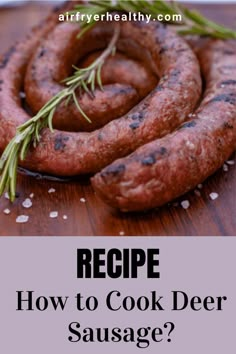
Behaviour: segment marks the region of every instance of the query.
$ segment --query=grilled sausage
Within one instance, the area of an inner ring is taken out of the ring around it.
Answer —
[[[200,106],[195,113],[192,119],[185,123],[175,132],[143,146],[127,157],[116,161],[96,175],[92,180],[92,184],[95,190],[102,199],[110,205],[123,211],[134,211],[148,209],[160,206],[189,191],[216,171],[233,152],[236,148],[236,48],[230,44],[219,41],[212,41],[203,47],[198,55],[206,82],[206,90],[204,98]]]
[[[116,66],[115,71],[109,62],[105,63],[102,73],[103,80],[105,72],[104,90],[95,90],[93,100],[86,92],[81,98],[78,90],[77,99],[80,106],[90,119],[91,123],[86,120],[78,110],[72,99],[69,105],[65,106],[64,101],[60,104],[55,113],[53,120],[53,124],[56,129],[71,131],[91,131],[104,125],[113,119],[120,117],[126,113],[151,91],[157,83],[157,79],[152,72],[141,65],[130,60],[128,61],[116,61]],[[72,66],[77,64],[78,61],[93,50],[100,49],[107,46],[113,31],[112,26],[107,26],[101,25],[78,41],[79,25],[68,23],[63,23],[56,26],[54,30],[44,42],[37,49],[27,69],[25,81],[25,91],[28,104],[35,114],[55,95],[59,93],[64,87],[61,81],[71,75]],[[129,73],[129,80],[122,75],[124,71]],[[139,76],[139,81],[134,78]]]
[[[187,118],[188,114],[193,111],[199,99],[201,91],[201,80],[198,61],[185,41],[168,28],[156,22],[151,24],[132,22],[123,22],[121,26],[121,39],[123,47],[134,54],[148,52],[150,62],[152,61],[161,80],[154,90],[141,102],[137,105],[126,115],[107,124],[102,128],[91,133],[83,132],[78,133],[58,131],[51,132],[46,128],[42,133],[41,141],[35,150],[32,146],[26,159],[21,165],[33,170],[64,176],[96,172],[116,159],[130,153],[143,144],[172,131]],[[1,123],[0,134],[0,146],[2,150],[15,133],[16,126],[29,118],[28,114],[20,107],[19,94],[23,81],[24,69],[30,58],[28,44],[24,46],[18,46],[4,66],[0,71],[0,80],[6,81],[0,93],[0,119]],[[143,51],[137,50],[140,45]]]

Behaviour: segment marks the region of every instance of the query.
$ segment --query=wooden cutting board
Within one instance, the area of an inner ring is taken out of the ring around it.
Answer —
[[[138,236],[146,235],[153,236],[170,236],[185,235],[209,236],[236,235],[236,167],[232,164],[227,172],[220,170],[204,183],[199,196],[192,192],[179,199],[178,202],[188,199],[191,207],[185,211],[181,206],[169,205],[147,213],[131,214],[122,214],[108,207],[101,202],[94,193],[87,178],[79,178],[75,181],[67,182],[51,181],[28,176],[19,176],[17,189],[19,196],[13,205],[4,197],[0,199],[0,235],[21,236],[35,235],[56,236],[73,236],[78,235],[91,236],[108,235],[117,236],[123,235]],[[43,3],[33,2],[21,7],[0,9],[0,29],[1,33],[0,52],[4,51],[17,39],[23,40],[24,36],[30,28],[49,12],[50,6]],[[236,5],[194,5],[189,6],[198,8],[209,17],[229,26],[236,26]],[[33,206],[29,209],[24,209],[21,204],[31,193],[34,193]],[[23,214],[30,216],[27,224],[16,224],[16,217]],[[50,211],[58,211],[59,215],[55,220],[49,217]],[[208,195],[213,192],[219,193],[219,197],[213,201]],[[7,216],[3,212],[7,207],[12,212]],[[47,193],[50,188],[56,189],[55,193]],[[235,155],[230,159],[235,161]],[[67,219],[62,218],[66,215]]]

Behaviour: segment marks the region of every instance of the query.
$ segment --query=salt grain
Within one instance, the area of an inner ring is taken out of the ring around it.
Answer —
[[[63,215],[63,219],[66,220],[68,219],[68,216],[67,215]]]
[[[4,214],[9,215],[11,211],[9,209],[5,209],[3,212]]]
[[[29,219],[29,216],[23,215],[21,215],[16,218],[16,223],[27,223]]]
[[[201,188],[202,190],[203,186],[202,184],[198,184],[197,188],[198,187],[200,190]]]
[[[83,203],[87,202],[86,201],[86,199],[84,198],[80,198],[80,202]]]
[[[120,236],[124,236],[125,234],[125,232],[124,231],[120,231],[119,234]]]
[[[51,218],[57,218],[58,216],[58,212],[56,211],[52,211],[52,213],[51,211],[49,215],[50,217]]]
[[[235,161],[233,160],[229,160],[225,162],[229,165],[234,165],[235,163]]]
[[[57,191],[53,188],[50,188],[48,191],[49,194],[54,193]]]
[[[211,194],[209,195],[212,200],[214,200],[218,198],[219,197],[218,193],[212,192],[213,193],[209,193]]]
[[[226,163],[225,165],[224,163],[223,167],[223,171],[227,172],[229,169]]]
[[[31,199],[34,198],[34,193],[31,193],[29,196]]]
[[[23,207],[26,208],[31,208],[32,206],[32,202],[30,198],[28,198],[24,200],[22,204]]]
[[[187,200],[185,200],[181,202],[181,205],[183,209],[188,209],[190,206],[190,202]]]

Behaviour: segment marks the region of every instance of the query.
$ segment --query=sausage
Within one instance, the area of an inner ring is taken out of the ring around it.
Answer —
[[[37,49],[27,69],[25,81],[25,91],[28,105],[35,114],[55,95],[59,93],[64,87],[61,81],[72,74],[71,70],[73,65],[77,65],[78,61],[93,50],[103,48],[107,46],[112,34],[113,30],[112,26],[108,27],[103,25],[90,32],[89,36],[85,34],[82,39],[78,41],[79,26],[71,23],[63,23],[56,26],[54,30],[49,36]],[[120,61],[115,70],[107,62],[102,73],[106,72],[106,77],[113,77],[113,80],[109,80],[103,81],[104,85],[104,92],[99,89],[95,90],[93,99],[87,94],[80,96],[79,91],[77,96],[78,102],[82,109],[90,119],[91,123],[86,120],[78,110],[72,99],[69,105],[65,106],[64,101],[60,104],[55,113],[53,120],[53,124],[56,129],[71,131],[91,131],[104,125],[113,119],[120,117],[126,113],[151,91],[155,87],[157,80],[150,70],[145,69],[141,64],[130,62]],[[131,80],[124,80],[123,71],[127,72],[130,68]],[[143,74],[136,87],[137,79],[134,77],[140,75],[138,71]],[[144,84],[140,85],[141,78]]]
[[[119,159],[104,169],[92,179],[93,188],[102,199],[110,205],[123,211],[135,211],[148,209],[160,206],[178,197],[192,189],[216,171],[233,152],[236,148],[236,47],[222,41],[212,41],[204,46],[198,53],[206,84],[206,90],[203,101],[195,113],[192,119],[180,126],[177,131],[143,146],[138,149],[132,154],[123,159]]]
[[[69,176],[96,172],[116,159],[127,155],[143,144],[172,131],[181,123],[186,120],[189,113],[193,111],[199,99],[201,92],[201,79],[198,61],[187,43],[170,29],[157,22],[151,24],[132,22],[122,22],[121,27],[121,44],[136,56],[137,51],[141,57],[146,50],[149,62],[153,62],[158,75],[161,79],[153,91],[126,115],[107,124],[102,128],[90,133],[84,132],[67,132],[55,130],[52,134],[48,128],[42,132],[41,140],[36,149],[32,146],[25,161],[19,161],[22,166],[33,170],[61,176]],[[0,71],[0,79],[6,80],[7,84],[3,85],[0,94],[0,118],[1,122],[0,135],[0,148],[4,148],[6,144],[13,135],[21,117],[21,122],[27,120],[30,116],[21,108],[18,96],[23,79],[22,67],[26,65],[29,59],[22,47],[19,48],[12,54],[7,64]],[[144,49],[139,50],[138,46]]]
[[[137,90],[139,97],[143,98],[147,96],[157,84],[158,80],[157,75],[155,75],[149,67],[145,66],[142,62],[134,60],[128,57],[121,53],[117,53],[114,55],[110,56],[104,64],[101,71],[101,77],[104,84],[122,83],[127,85],[131,85]],[[94,52],[81,62],[81,67],[86,67],[93,63],[102,52]]]

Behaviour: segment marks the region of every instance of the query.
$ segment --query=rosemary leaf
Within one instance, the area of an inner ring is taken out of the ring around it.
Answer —
[[[11,202],[13,202],[15,198],[16,193],[16,189],[17,173],[17,166],[18,162],[17,151],[16,154],[12,162],[12,175],[10,179],[10,175],[8,181],[9,185],[10,197]]]
[[[100,64],[102,65],[99,65],[97,72],[97,79],[96,77],[97,81],[97,82],[101,90],[103,91],[103,88],[101,76],[101,72],[103,63]]]
[[[79,104],[75,93],[72,94],[74,102],[78,110],[89,123],[91,123],[91,121],[84,111],[82,110]]]
[[[53,118],[56,108],[55,106],[50,112],[48,118],[48,126],[51,132],[53,133],[53,127],[52,122]]]

